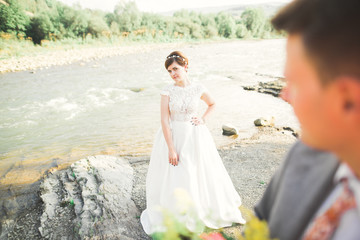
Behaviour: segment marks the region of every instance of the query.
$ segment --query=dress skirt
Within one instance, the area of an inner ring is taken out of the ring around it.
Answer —
[[[194,126],[188,121],[172,121],[170,124],[174,146],[179,157],[178,165],[174,166],[169,163],[168,156],[168,148],[161,127],[156,135],[149,165],[146,181],[146,195],[147,207],[141,214],[140,220],[145,232],[149,234],[157,232],[165,231],[164,220],[164,213],[166,212],[171,214],[188,227],[190,231],[196,231],[196,226],[199,221],[204,225],[210,228],[216,229],[232,225],[232,223],[245,223],[240,211],[241,200],[235,189],[219,155],[212,137],[208,129],[205,125]]]

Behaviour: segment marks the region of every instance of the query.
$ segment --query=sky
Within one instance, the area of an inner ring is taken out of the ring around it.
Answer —
[[[182,9],[187,9],[209,7],[214,7],[234,5],[251,4],[271,3],[275,2],[286,3],[291,1],[289,0],[135,0],[136,4],[141,12],[152,12],[156,13],[165,12]],[[121,1],[128,1],[126,0],[59,0],[66,4],[71,6],[76,3],[78,3],[84,8],[99,9],[110,12],[114,11],[114,6]]]

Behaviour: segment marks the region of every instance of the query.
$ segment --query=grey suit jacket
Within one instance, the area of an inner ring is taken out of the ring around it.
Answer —
[[[306,146],[302,142],[298,141],[294,145],[289,152],[282,166],[275,174],[269,184],[261,200],[255,207],[255,212],[258,217],[267,221],[270,229],[271,237],[283,240],[292,240],[299,239],[302,235],[311,219],[333,188],[333,178],[339,164],[335,156],[329,153],[318,151]]]

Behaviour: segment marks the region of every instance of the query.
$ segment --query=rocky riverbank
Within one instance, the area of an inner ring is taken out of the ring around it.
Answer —
[[[12,72],[30,70],[34,73],[36,69],[48,68],[52,66],[65,65],[80,61],[87,62],[107,57],[131,54],[132,53],[144,53],[152,50],[170,47],[171,48],[176,48],[186,44],[186,43],[150,43],[146,44],[142,44],[136,45],[136,44],[125,46],[96,47],[75,48],[64,50],[51,50],[31,56],[14,57],[0,60],[0,73]]]
[[[256,91],[260,93],[269,94],[274,96],[275,97],[279,97],[282,89],[285,87],[286,83],[284,78],[278,78],[277,80],[266,82],[259,82],[257,85],[253,86],[243,86],[244,91],[245,90],[252,91]]]
[[[142,230],[139,220],[139,215],[146,205],[145,198],[145,181],[149,157],[121,157],[103,156],[88,157],[72,164],[68,169],[56,171],[50,171],[42,181],[38,190],[38,200],[32,207],[25,209],[14,219],[8,218],[1,223],[2,228],[1,239],[149,239]],[[225,166],[237,190],[242,198],[243,204],[246,208],[252,209],[263,193],[273,173],[277,169],[290,146],[296,141],[295,137],[273,127],[261,127],[256,135],[244,140],[239,144],[229,146],[219,151]],[[238,227],[226,229],[230,234],[233,229]]]

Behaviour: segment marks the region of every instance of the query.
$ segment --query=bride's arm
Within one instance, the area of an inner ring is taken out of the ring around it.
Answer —
[[[201,98],[208,106],[207,110],[205,112],[201,118],[202,119],[199,119],[195,117],[193,118],[192,122],[196,125],[205,123],[210,113],[214,111],[215,107],[215,102],[214,100],[208,92],[204,92],[201,97]]]
[[[175,150],[175,148],[172,140],[172,136],[170,128],[169,119],[170,114],[169,107],[169,97],[162,94],[161,99],[161,124],[164,137],[168,147],[169,153],[169,163],[175,166],[176,165],[178,164],[178,156]]]

